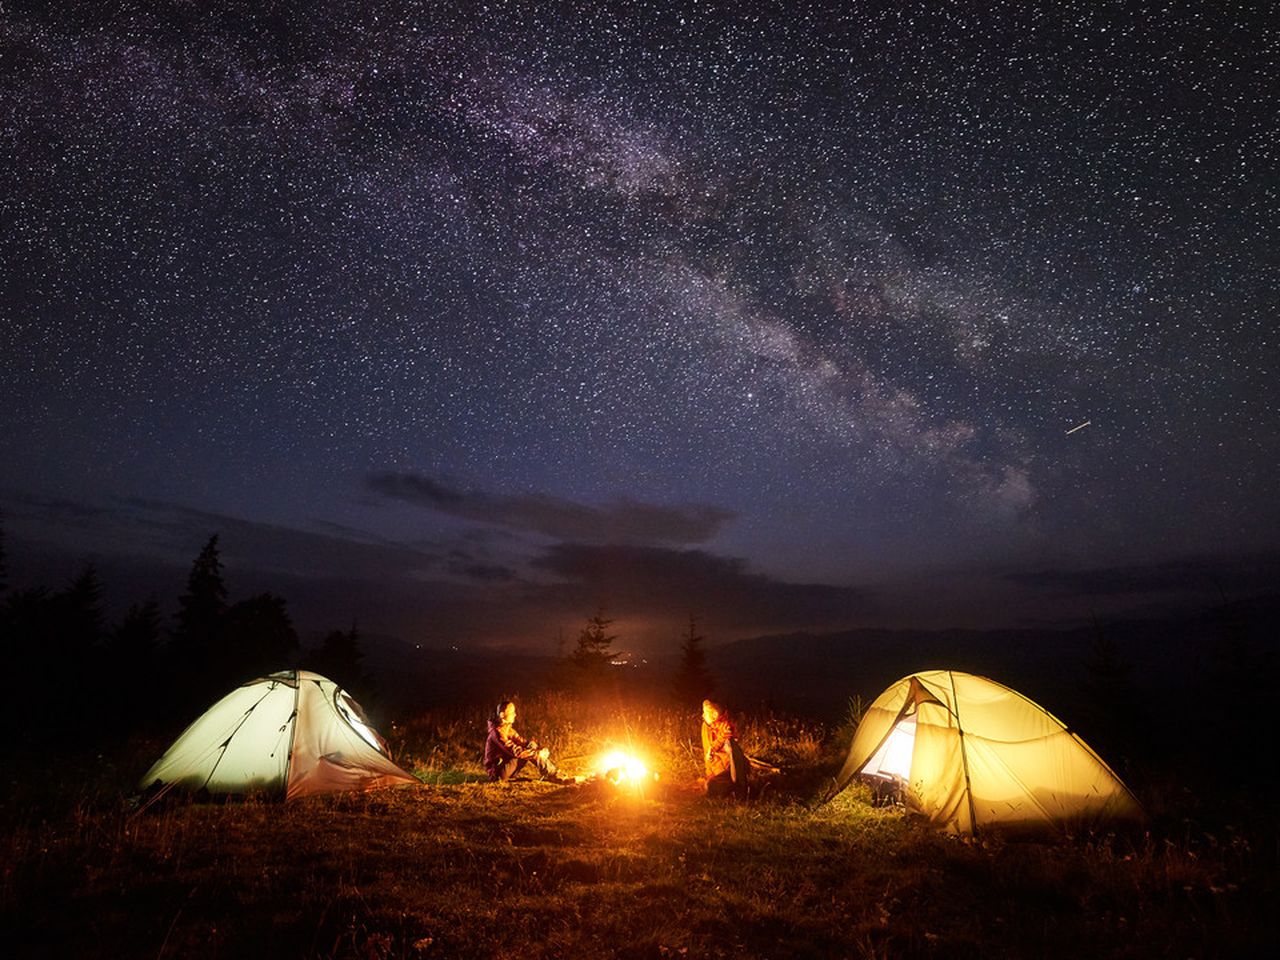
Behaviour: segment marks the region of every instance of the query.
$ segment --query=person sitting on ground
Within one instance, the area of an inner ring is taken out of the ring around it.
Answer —
[[[491,781],[507,781],[528,764],[535,766],[543,779],[556,783],[573,783],[575,778],[561,776],[549,756],[549,749],[538,745],[537,740],[525,739],[515,729],[516,707],[513,701],[505,700],[498,704],[494,715],[488,719],[488,731],[484,752],[484,765]]]
[[[708,699],[703,701],[701,734],[704,753],[705,787],[708,796],[719,796],[730,794],[740,797],[746,797],[748,779],[749,763],[738,743],[734,724],[722,705]]]

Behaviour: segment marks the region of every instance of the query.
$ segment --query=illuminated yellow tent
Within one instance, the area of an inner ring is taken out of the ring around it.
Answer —
[[[233,690],[193,722],[140,781],[141,788],[179,789],[215,796],[257,793],[291,799],[314,794],[366,790],[419,781],[390,760],[385,741],[373,730],[358,703],[328,678],[306,671],[284,671],[250,681]]]
[[[1141,817],[1140,808],[1132,794],[1100,757],[1055,717],[1020,693],[986,678],[956,671],[936,670],[909,675],[894,683],[871,704],[855,733],[848,757],[836,781],[832,796],[857,777],[898,787],[908,805],[951,833],[972,834],[989,827],[1018,832]]]

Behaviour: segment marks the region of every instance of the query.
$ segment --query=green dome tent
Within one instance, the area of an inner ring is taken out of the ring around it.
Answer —
[[[890,686],[871,704],[856,731],[848,755],[830,796],[845,788],[856,777],[898,787],[909,806],[952,833],[973,834],[988,826],[1014,832],[1036,832],[1064,824],[1141,818],[1140,807],[1130,791],[1098,755],[1054,716],[1022,694],[987,678],[950,670],[935,670],[908,675]]]
[[[291,799],[314,794],[366,790],[419,781],[390,761],[385,741],[373,730],[359,705],[330,679],[308,671],[286,671],[255,679],[233,690],[193,722],[141,779],[140,788],[182,789],[217,796],[259,793]]]

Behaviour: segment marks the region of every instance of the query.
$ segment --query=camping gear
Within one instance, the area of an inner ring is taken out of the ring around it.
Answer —
[[[1109,820],[1141,818],[1141,810],[1134,796],[1100,757],[1055,717],[1022,694],[985,677],[949,670],[932,670],[909,675],[890,686],[869,707],[855,733],[850,750],[828,799],[858,776],[881,786],[896,785],[906,804],[950,832],[970,835],[988,827],[1008,832],[1037,832],[1052,827]]]
[[[386,742],[373,730],[358,703],[332,681],[312,672],[296,670],[279,672],[247,682],[222,698],[190,725],[140,781],[141,788],[177,788],[214,796],[261,794],[281,796],[286,800],[314,794],[367,790],[404,783],[417,784],[421,782],[390,761]]]

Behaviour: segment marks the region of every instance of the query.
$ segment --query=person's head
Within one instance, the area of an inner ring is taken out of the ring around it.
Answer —
[[[513,723],[516,717],[516,707],[513,701],[509,700],[505,700],[498,703],[495,713],[496,718],[500,723],[507,724]]]
[[[709,724],[713,723],[723,715],[724,711],[721,705],[709,699],[703,701],[702,708],[702,715],[705,722]]]

